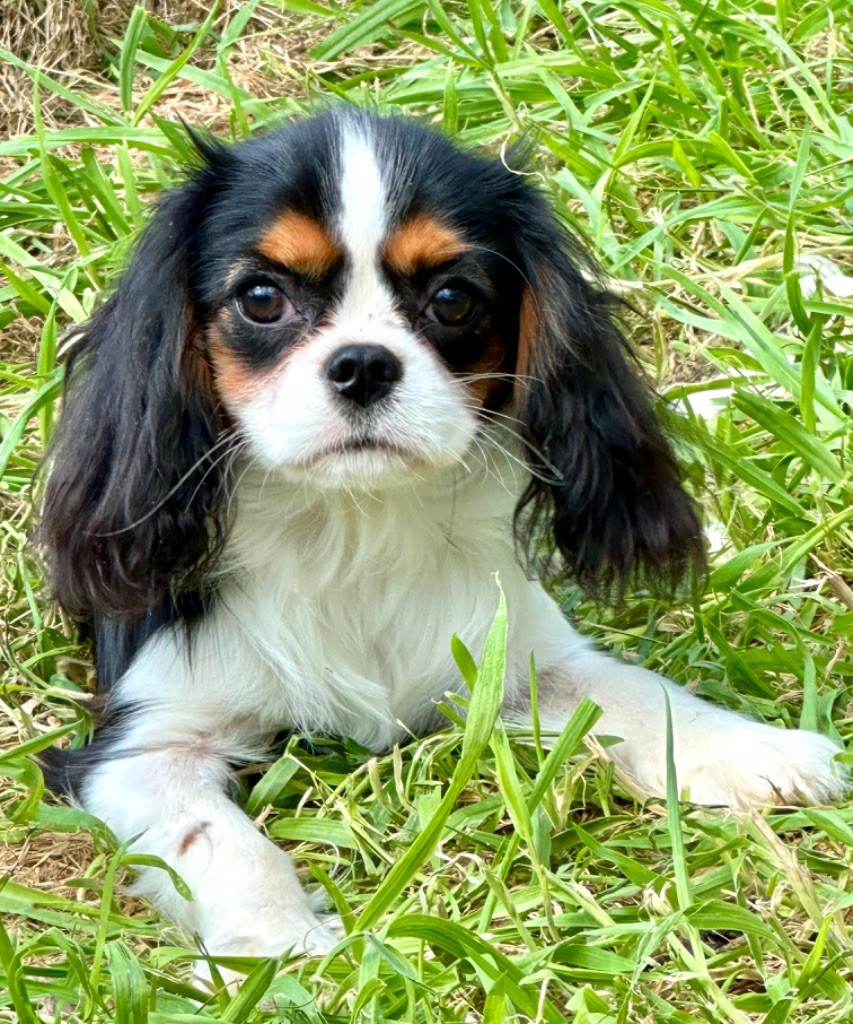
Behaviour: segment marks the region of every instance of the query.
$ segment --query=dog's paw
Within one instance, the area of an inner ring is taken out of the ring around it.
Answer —
[[[728,806],[737,810],[780,805],[808,805],[828,803],[841,799],[849,787],[848,772],[833,759],[841,751],[832,741],[817,733],[801,730],[786,730],[744,720],[735,724],[728,734],[711,733],[701,754],[687,757],[684,764],[675,766],[679,790],[695,803]]]
[[[278,918],[243,922],[243,929],[235,922],[231,922],[229,928],[207,938],[204,944],[209,957],[261,958],[294,955],[322,956],[333,950],[345,934],[342,920],[335,914],[316,914],[306,905],[299,905],[290,914]],[[193,981],[198,986],[212,989],[216,987],[208,960],[198,960],[194,966]],[[235,990],[246,974],[227,967],[217,967],[218,973],[229,990]]]

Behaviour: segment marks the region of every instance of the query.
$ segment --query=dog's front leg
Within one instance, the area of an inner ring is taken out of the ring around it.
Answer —
[[[289,952],[326,953],[340,937],[333,921],[318,915],[299,882],[290,857],[255,828],[251,820],[227,797],[231,764],[256,757],[265,724],[255,712],[263,693],[245,652],[231,651],[239,666],[219,662],[220,645],[206,651],[203,637],[190,658],[175,636],[163,635],[143,649],[111,698],[109,724],[82,753],[85,766],[76,794],[86,809],[103,820],[121,842],[132,841],[131,852],[157,855],[187,883],[191,899],[178,892],[168,872],[156,867],[142,866],[133,890],[148,899],[191,934],[198,935],[210,954],[236,956],[274,956]]]
[[[598,736],[619,738],[605,747],[605,755],[613,761],[631,787],[642,796],[661,796],[666,793],[667,769],[666,749],[667,695],[672,718],[674,763],[679,791],[696,803],[744,808],[777,804],[808,804],[828,802],[843,796],[847,783],[844,771],[832,762],[838,750],[830,740],[814,732],[779,729],[747,718],[699,699],[672,682],[642,668],[626,665],[587,647],[573,650],[566,663],[541,672],[539,691],[540,722],[543,728],[560,730],[582,696],[590,697],[604,710],[594,730]]]
[[[90,772],[81,795],[85,808],[103,820],[121,841],[133,840],[132,852],[156,855],[177,872],[190,888],[190,900],[178,893],[167,871],[143,866],[132,891],[145,896],[191,934],[197,934],[210,954],[241,956],[278,955],[287,951],[323,953],[338,942],[334,928],[317,916],[300,884],[290,857],[254,828],[250,819],[225,795],[230,772],[213,735],[200,730],[144,748],[107,752],[105,761]],[[142,713],[141,726],[146,730],[153,724],[151,712]],[[133,731],[126,739],[133,745]]]

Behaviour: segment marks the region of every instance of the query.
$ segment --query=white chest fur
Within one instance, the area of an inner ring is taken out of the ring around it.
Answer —
[[[400,736],[403,726],[418,731],[435,722],[434,702],[447,691],[463,688],[450,652],[451,637],[458,634],[477,658],[498,603],[498,576],[512,610],[512,678],[523,675],[544,602],[549,621],[557,610],[536,585],[527,581],[516,560],[512,535],[512,516],[517,486],[506,465],[502,472],[456,473],[418,485],[407,485],[378,494],[300,493],[284,482],[246,479],[241,486],[239,512],[227,558],[235,576],[223,587],[223,603],[240,623],[271,674],[271,694],[277,692],[292,726],[348,734],[372,746],[383,746]],[[567,627],[557,614],[563,636]]]
[[[505,592],[510,613],[508,698],[526,685],[530,652],[535,649],[541,667],[565,657],[568,650],[583,644],[539,585],[527,579],[517,561],[512,534],[512,515],[518,488],[509,459],[498,467],[446,475],[374,494],[310,491],[262,473],[245,472],[238,488],[235,520],[223,561],[222,584],[217,604],[195,633],[189,659],[180,630],[154,638],[120,686],[124,697],[145,703],[184,703],[189,689],[196,713],[221,723],[225,715],[257,723],[258,733],[292,727],[302,731],[347,735],[375,749],[385,749],[410,731],[422,732],[441,720],[434,703],[448,693],[465,691],[451,653],[451,637],[458,635],[478,659],[498,603],[498,578]]]

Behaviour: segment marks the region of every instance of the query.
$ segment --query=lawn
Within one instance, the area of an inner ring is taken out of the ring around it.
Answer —
[[[199,992],[189,983],[194,947],[167,922],[123,892],[134,862],[97,821],[49,796],[29,755],[65,736],[82,744],[90,727],[92,677],[88,647],[47,599],[37,559],[29,546],[33,473],[57,412],[63,332],[85,318],[118,271],[155,195],[174,179],[189,151],[181,120],[236,138],[328,100],[420,117],[493,154],[523,136],[535,152],[534,173],[629,303],[628,327],[641,361],[656,384],[707,525],[713,565],[704,590],[666,606],[636,592],[617,610],[597,608],[572,589],[561,594],[568,615],[618,656],[646,664],[713,700],[780,726],[802,725],[847,742],[853,735],[853,478],[850,422],[853,403],[853,125],[853,27],[848,0],[624,0],[618,3],[547,0],[399,0],[216,2],[174,0],[137,7],[86,0],[0,0],[0,271],[0,411],[2,670],[0,701],[0,1021],[181,1022],[574,1022],[578,1024],[850,1022],[853,1018],[853,804],[742,816],[655,801],[640,805],[583,747],[583,714],[558,739],[556,757],[534,737],[493,727],[495,674],[482,676],[467,727],[448,719],[446,730],[377,758],[344,739],[295,737],[265,771],[241,778],[241,801],[345,919],[349,937],[324,960],[256,961],[239,994]]]

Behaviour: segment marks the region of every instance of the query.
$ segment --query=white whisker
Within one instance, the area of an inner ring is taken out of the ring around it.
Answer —
[[[234,440],[234,435],[229,433],[221,437],[187,469],[163,497],[140,517],[117,530],[102,532],[92,535],[100,538],[115,537],[134,529],[144,523],[164,507],[167,503],[191,477],[196,470],[223,444]],[[220,460],[218,455],[207,470],[193,493],[193,497],[207,474],[214,469]],[[226,450],[225,455],[229,454]]]

